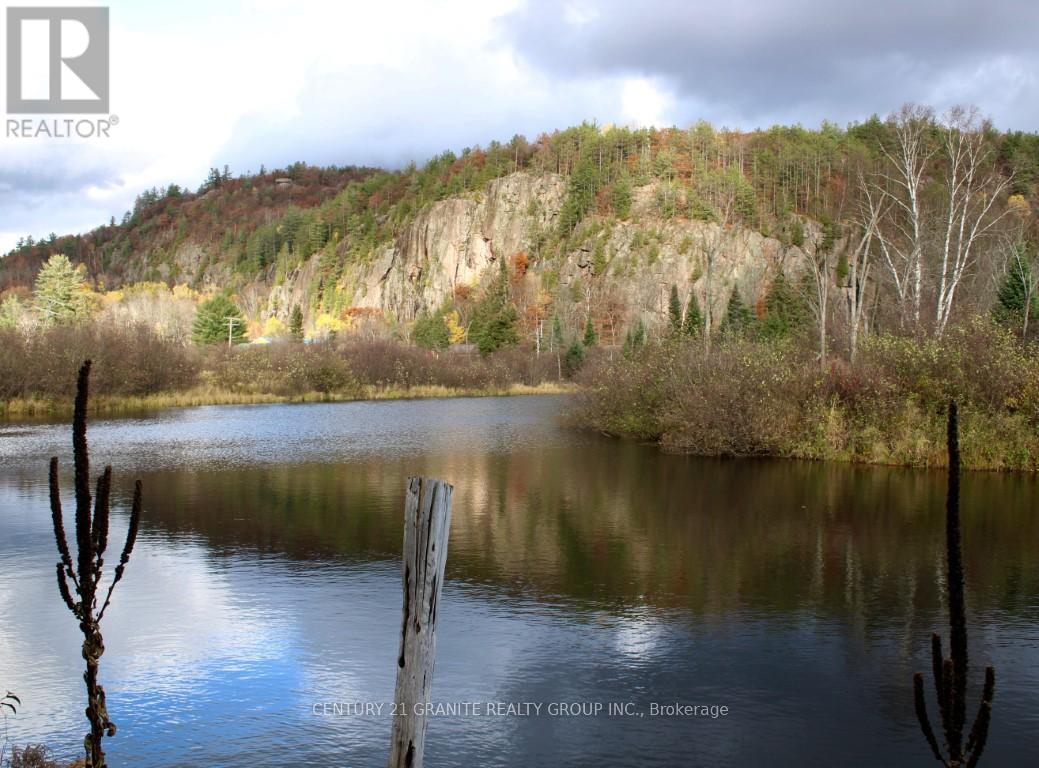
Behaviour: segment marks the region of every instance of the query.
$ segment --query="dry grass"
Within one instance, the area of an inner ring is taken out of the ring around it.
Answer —
[[[388,400],[565,394],[577,391],[574,385],[563,382],[544,382],[535,386],[516,384],[478,388],[464,388],[435,385],[418,385],[408,388],[396,386],[365,386],[358,390],[325,393],[313,391],[289,395],[240,392],[208,386],[194,388],[186,391],[139,396],[97,396],[90,402],[90,412],[94,415],[148,412],[172,408],[212,405],[232,405],[278,403],[341,402],[372,400]],[[0,402],[0,417],[12,418],[69,415],[72,411],[72,399],[56,397],[29,397]]]

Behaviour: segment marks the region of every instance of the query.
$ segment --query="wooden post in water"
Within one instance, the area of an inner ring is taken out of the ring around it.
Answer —
[[[403,546],[403,616],[394,702],[395,707],[389,768],[421,768],[427,724],[423,706],[429,703],[435,657],[435,636],[437,611],[447,556],[453,486],[442,481],[428,478],[411,477],[408,481],[405,503],[405,524]]]

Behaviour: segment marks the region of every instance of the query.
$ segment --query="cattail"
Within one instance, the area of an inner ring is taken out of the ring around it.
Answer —
[[[105,768],[106,763],[102,745],[103,735],[115,735],[116,726],[108,717],[104,690],[97,680],[99,660],[105,649],[99,624],[110,602],[115,585],[121,579],[136,540],[141,510],[141,482],[136,482],[129,528],[120,560],[101,609],[97,611],[97,587],[102,577],[109,527],[112,468],[107,465],[97,481],[95,497],[91,498],[89,483],[90,464],[86,429],[91,361],[84,363],[79,372],[73,422],[73,439],[76,509],[75,519],[77,550],[76,566],[74,567],[64,527],[58,476],[58,458],[51,458],[49,474],[50,502],[54,534],[60,559],[56,567],[59,593],[66,605],[78,620],[84,637],[82,655],[86,662],[87,716],[92,730],[85,735],[86,767]]]
[[[944,658],[941,638],[936,632],[932,637],[932,672],[947,756],[942,753],[927,713],[922,672],[914,675],[914,709],[922,732],[935,758],[949,768],[974,768],[979,762],[987,740],[995,683],[994,667],[988,666],[985,671],[985,683],[980,706],[965,746],[963,740],[966,711],[966,686],[968,667],[966,617],[964,594],[964,575],[961,546],[960,495],[960,459],[958,435],[958,413],[956,403],[951,401],[948,414],[947,443],[949,469],[946,505],[946,551],[950,633],[950,658]]]

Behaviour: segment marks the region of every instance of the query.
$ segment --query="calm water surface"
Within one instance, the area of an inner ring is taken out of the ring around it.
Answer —
[[[389,715],[315,715],[324,703],[385,702],[392,699],[401,597],[399,565],[404,483],[409,474],[430,474],[455,483],[455,503],[433,696],[439,702],[630,702],[644,717],[464,716],[433,719],[425,755],[430,766],[921,766],[932,761],[912,718],[911,675],[926,668],[930,632],[945,627],[941,604],[944,474],[835,465],[693,459],[561,428],[556,421],[563,398],[523,398],[194,408],[138,419],[96,421],[90,434],[96,469],[111,461],[116,473],[115,542],[121,542],[132,479],[144,482],[145,513],[137,548],[106,618],[101,676],[119,734],[105,743],[113,766],[384,766],[388,751]],[[43,742],[71,756],[85,731],[78,627],[57,596],[46,486],[46,459],[61,456],[64,488],[71,489],[70,435],[66,425],[0,423],[0,688],[18,692],[25,705],[6,722],[11,743]],[[997,666],[997,691],[986,765],[1039,766],[1039,488],[1034,477],[972,473],[964,478],[964,533],[974,706],[983,663]],[[724,718],[650,717],[653,702],[728,706]]]

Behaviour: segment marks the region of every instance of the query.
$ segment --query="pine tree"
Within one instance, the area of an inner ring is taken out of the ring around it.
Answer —
[[[565,355],[564,362],[564,371],[568,377],[572,377],[580,369],[583,364],[585,356],[585,348],[580,340],[574,339],[568,348]]]
[[[569,236],[591,208],[594,200],[597,186],[597,174],[593,156],[589,154],[583,154],[577,162],[569,181],[567,194],[559,213],[560,233],[564,238]]]
[[[691,291],[685,314],[683,329],[683,334],[689,337],[694,338],[699,337],[702,332],[704,321],[698,301],[695,292]]]
[[[669,305],[669,330],[672,336],[676,336],[681,332],[682,326],[682,309],[677,286],[678,285],[672,284],[670,292]]]
[[[587,320],[583,338],[583,347],[590,348],[597,345],[598,337],[590,315]]]
[[[25,311],[22,303],[16,295],[12,294],[3,299],[0,303],[0,329],[13,328],[17,327]]]
[[[632,193],[631,184],[627,174],[622,174],[613,185],[611,201],[614,212],[619,219],[626,219],[630,213],[632,201]]]
[[[207,176],[207,178],[200,188],[199,193],[204,193],[212,189],[219,187],[223,181],[223,177],[219,169],[211,167]]]
[[[66,256],[59,254],[54,254],[50,258],[37,275],[34,291],[34,307],[45,322],[63,322],[73,320],[87,314],[88,308],[87,288],[83,275],[84,270],[82,266],[74,267]]]
[[[760,326],[761,336],[775,339],[784,338],[804,328],[808,321],[808,311],[803,296],[796,291],[786,278],[783,272],[779,272],[770,287],[765,300],[765,316]]]
[[[725,316],[722,325],[722,331],[726,334],[732,336],[742,336],[750,329],[753,323],[753,317],[749,309],[743,301],[739,293],[738,289],[734,289],[728,303]]]
[[[561,348],[564,342],[561,322],[558,315],[553,315],[551,338],[553,347],[557,350]]]
[[[1039,319],[1039,278],[1034,272],[1023,243],[1015,245],[1016,250],[1009,262],[1007,272],[998,290],[997,301],[993,314],[997,321],[1013,326],[1021,330],[1022,336],[1027,336],[1030,323]]]
[[[446,349],[450,343],[450,331],[442,314],[435,314],[421,313],[416,320],[412,332],[412,338],[417,345],[428,349]]]
[[[303,313],[300,305],[295,305],[290,316],[290,332],[294,340],[298,341],[302,341],[304,337],[304,327],[303,329],[304,320]]]
[[[201,304],[198,308],[192,331],[193,340],[197,344],[209,344],[227,342],[229,338],[232,344],[246,342],[245,325],[241,312],[228,296],[221,294]]]
[[[518,314],[516,309],[509,299],[508,277],[503,265],[501,272],[488,287],[483,297],[475,304],[470,329],[470,337],[476,345],[481,354],[485,356],[504,346],[518,343],[519,339],[515,326]]]

